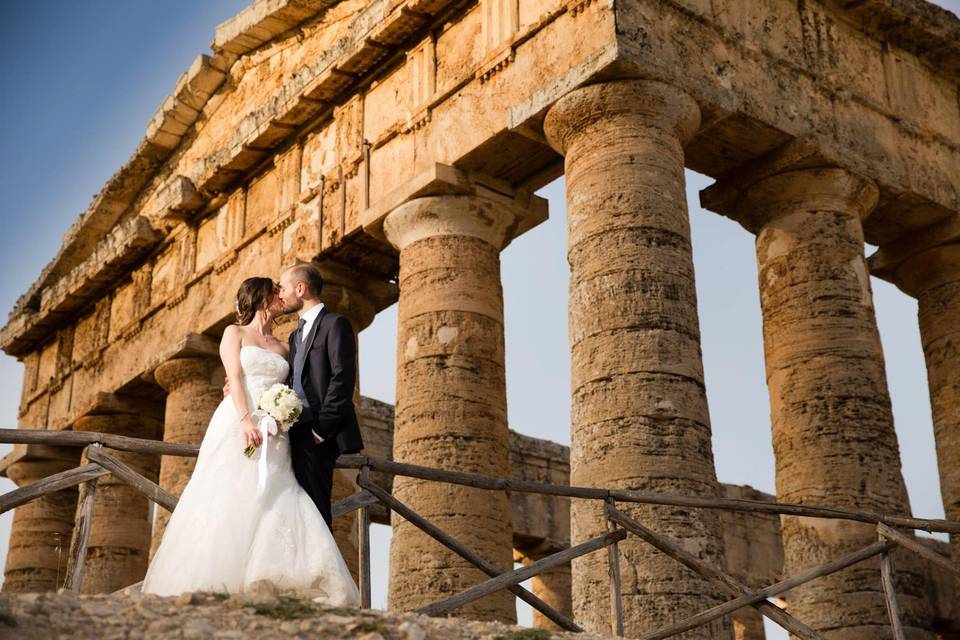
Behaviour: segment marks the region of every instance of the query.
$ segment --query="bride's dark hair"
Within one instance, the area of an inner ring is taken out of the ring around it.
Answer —
[[[238,325],[245,325],[251,322],[257,311],[267,308],[278,288],[271,278],[259,277],[252,277],[244,280],[238,290],[236,309]]]

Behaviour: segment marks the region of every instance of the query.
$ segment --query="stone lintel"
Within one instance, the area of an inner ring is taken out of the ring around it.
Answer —
[[[897,275],[897,270],[909,259],[931,249],[960,241],[960,215],[956,215],[901,237],[878,248],[868,259],[871,274],[895,285],[909,295],[915,295],[906,289],[905,285]]]
[[[198,357],[219,358],[219,342],[211,337],[202,334],[188,333],[165,351],[153,357],[145,367],[141,379],[146,382],[155,382],[154,371],[159,365],[169,360],[180,358]]]
[[[361,225],[366,233],[388,244],[383,228],[383,222],[387,215],[402,204],[421,197],[449,195],[471,195],[486,198],[514,208],[518,208],[524,213],[511,239],[517,237],[546,220],[548,216],[548,202],[526,190],[516,188],[504,181],[475,172],[463,170],[441,163],[435,163],[431,168],[391,191],[361,213]]]

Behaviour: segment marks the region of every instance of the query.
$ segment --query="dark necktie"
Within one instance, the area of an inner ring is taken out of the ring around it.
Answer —
[[[306,354],[302,353],[303,330],[306,322],[302,317],[299,321],[295,336],[295,349],[296,349],[293,366],[293,381],[292,389],[301,400],[305,408],[310,406],[302,384],[302,375]]]

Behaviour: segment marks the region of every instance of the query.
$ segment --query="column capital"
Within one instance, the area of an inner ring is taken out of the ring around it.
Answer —
[[[944,284],[960,281],[960,241],[928,248],[907,258],[894,269],[890,278],[903,291],[912,296],[917,297],[925,291]]]
[[[79,455],[74,461],[49,459],[43,460],[39,459],[19,460],[5,466],[4,471],[5,476],[19,486],[24,486],[42,478],[74,468],[79,465]]]
[[[217,371],[222,368],[220,360],[211,356],[194,356],[190,357],[178,357],[170,359],[160,364],[153,372],[154,378],[158,384],[169,393],[175,391],[185,384],[199,380],[210,385],[221,386],[223,378]]]
[[[551,107],[546,115],[543,126],[545,135],[551,146],[559,153],[565,155],[571,144],[585,135],[589,135],[594,124],[607,122],[618,127],[624,117],[650,122],[671,130],[682,143],[691,139],[700,126],[700,109],[695,100],[681,89],[657,80],[635,79],[613,81],[589,85],[575,89],[562,97]]]
[[[465,236],[478,238],[500,250],[509,243],[524,212],[518,207],[478,196],[464,195],[421,196],[399,206],[387,215],[383,224],[384,235],[396,249],[402,250],[414,242],[435,236]]]
[[[502,180],[476,172],[468,171],[440,163],[434,163],[431,167],[393,190],[378,200],[376,204],[362,213],[362,224],[366,233],[389,244],[393,244],[386,236],[384,225],[387,217],[406,203],[428,197],[451,196],[474,196],[511,209],[516,217],[515,223],[509,228],[504,246],[515,237],[519,236],[548,218],[547,201],[524,189],[519,189]]]
[[[950,247],[960,244],[960,216],[954,215],[926,227],[901,236],[890,242],[883,244],[868,260],[871,274],[894,284],[907,294],[915,297],[924,290],[941,283],[960,279],[957,269],[957,260],[953,257],[957,250]]]
[[[848,169],[835,159],[831,154],[809,138],[797,138],[742,166],[721,176],[715,183],[699,193],[702,207],[737,221],[745,228],[755,234],[770,218],[763,200],[775,199],[775,207],[786,205],[791,209],[841,207],[843,211],[856,211],[862,221],[871,213],[879,197],[879,190],[873,181]],[[816,183],[816,188],[805,194],[804,188]],[[788,193],[778,193],[777,189],[786,186]]]
[[[347,266],[330,259],[314,262],[319,269],[324,280],[323,290],[320,297],[324,304],[332,310],[346,317],[358,333],[370,325],[378,312],[394,304],[399,297],[399,289],[396,284]]]

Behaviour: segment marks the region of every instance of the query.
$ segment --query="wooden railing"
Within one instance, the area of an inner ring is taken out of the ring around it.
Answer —
[[[833,508],[738,499],[681,496],[628,490],[547,484],[454,472],[363,456],[346,455],[339,458],[336,466],[360,470],[357,481],[360,491],[332,505],[334,518],[360,509],[359,527],[360,587],[362,607],[370,607],[369,507],[379,502],[487,574],[491,579],[416,611],[428,615],[441,615],[505,588],[566,630],[583,631],[574,621],[520,585],[523,581],[578,557],[606,548],[609,557],[612,635],[623,636],[623,624],[618,543],[632,533],[733,597],[729,601],[641,637],[645,640],[656,640],[674,636],[750,605],[800,639],[819,639],[823,636],[769,600],[793,588],[876,556],[881,556],[881,579],[894,638],[905,639],[894,583],[890,552],[899,547],[919,555],[960,578],[960,566],[920,543],[899,529],[960,534],[960,523]],[[370,480],[371,471],[499,491],[533,493],[603,501],[608,532],[513,571],[503,572]],[[754,589],[688,552],[671,539],[655,532],[617,508],[618,503],[652,504],[850,520],[874,524],[879,540],[854,552],[761,589]],[[55,432],[20,429],[0,429],[0,443],[85,447],[88,463],[43,479],[0,496],[0,514],[41,496],[82,484],[64,588],[78,592],[82,579],[98,478],[110,473],[171,512],[178,499],[107,452],[103,448],[160,455],[196,456],[200,447],[90,432]]]

